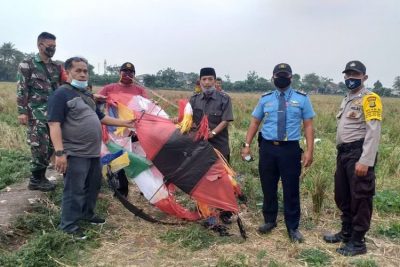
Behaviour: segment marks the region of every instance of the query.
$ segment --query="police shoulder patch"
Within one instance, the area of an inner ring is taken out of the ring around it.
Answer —
[[[263,94],[262,94],[261,98],[262,97],[269,95],[273,93],[273,91],[268,91],[270,92],[267,92]]]
[[[301,95],[306,96],[307,96],[307,93],[303,91],[298,90],[294,90],[295,92]]]
[[[382,103],[380,97],[376,94],[372,92],[363,96],[362,103],[365,119],[366,121],[375,120],[382,120]]]

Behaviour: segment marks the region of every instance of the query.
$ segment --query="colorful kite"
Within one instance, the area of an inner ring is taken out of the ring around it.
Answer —
[[[183,134],[161,108],[151,101],[140,96],[124,95],[108,95],[106,110],[110,116],[128,119],[136,118],[133,129],[109,127],[103,127],[103,139],[102,154],[118,153],[122,150],[121,156],[112,161],[110,167],[114,173],[123,167],[131,182],[136,183],[143,195],[154,205],[165,213],[190,221],[196,221],[200,219],[218,215],[219,211],[229,211],[237,215],[239,211],[235,194],[240,194],[240,190],[223,159],[206,140],[196,140],[193,133]],[[174,186],[179,188],[197,202],[197,211],[191,211],[177,203],[174,194]],[[131,143],[133,131],[138,141]],[[187,114],[191,111],[186,109]]]

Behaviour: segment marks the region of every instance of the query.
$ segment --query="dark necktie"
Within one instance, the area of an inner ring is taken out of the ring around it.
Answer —
[[[279,96],[278,116],[277,133],[278,140],[282,141],[285,140],[286,134],[286,104],[285,95],[282,91]]]

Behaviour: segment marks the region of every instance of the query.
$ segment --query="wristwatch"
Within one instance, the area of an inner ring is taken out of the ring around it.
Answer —
[[[64,155],[65,153],[65,151],[63,150],[59,150],[55,151],[55,156],[60,157]]]
[[[245,148],[246,147],[250,147],[250,144],[245,142],[241,145]]]

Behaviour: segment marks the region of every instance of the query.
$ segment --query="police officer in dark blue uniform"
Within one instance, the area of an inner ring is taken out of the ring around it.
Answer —
[[[251,153],[250,149],[251,143],[262,122],[262,128],[258,138],[259,146],[259,171],[264,198],[263,207],[264,224],[258,228],[260,233],[267,233],[277,226],[276,222],[278,210],[277,186],[280,177],[282,181],[284,201],[284,217],[289,237],[292,241],[303,242],[303,236],[298,230],[300,218],[300,204],[299,179],[301,172],[301,160],[305,168],[310,166],[313,160],[314,131],[313,126],[313,119],[315,115],[309,97],[304,93],[295,90],[291,88],[292,71],[290,66],[284,62],[274,67],[272,80],[277,90],[264,94],[260,99],[252,114],[252,118],[241,153],[243,159],[247,159]],[[302,123],[307,144],[307,149],[303,155],[299,144]]]

